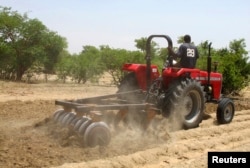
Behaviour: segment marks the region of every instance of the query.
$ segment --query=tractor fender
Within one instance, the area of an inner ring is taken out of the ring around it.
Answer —
[[[146,64],[133,64],[127,63],[123,65],[122,70],[124,71],[133,72],[135,75],[137,82],[139,86],[142,90],[146,90],[147,79],[146,72]],[[158,70],[158,67],[155,65],[151,65],[151,71],[150,78],[151,82],[156,79],[160,76],[160,74]]]

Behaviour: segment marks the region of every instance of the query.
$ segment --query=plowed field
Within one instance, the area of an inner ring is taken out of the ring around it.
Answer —
[[[147,132],[143,133],[135,129],[123,129],[112,133],[111,143],[107,147],[83,148],[75,136],[67,137],[66,131],[54,123],[51,119],[54,111],[59,108],[54,103],[55,99],[71,99],[88,97],[108,94],[117,92],[115,87],[79,85],[73,84],[32,84],[1,82],[0,85],[0,167],[8,168],[35,167],[62,167],[60,168],[95,167],[127,168],[136,167],[156,168],[165,167],[207,167],[207,151],[250,151],[250,88],[246,88],[243,92],[244,93],[240,100],[235,100],[236,110],[235,117],[231,123],[226,125],[217,125],[215,113],[216,109],[216,105],[207,105],[206,110],[206,117],[197,129],[183,130],[172,132],[168,131],[168,123],[166,119],[156,118]]]

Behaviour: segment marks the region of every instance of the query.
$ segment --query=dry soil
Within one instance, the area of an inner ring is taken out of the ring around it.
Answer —
[[[62,168],[103,167],[117,168],[146,167],[150,168],[173,167],[207,167],[207,159],[208,151],[250,151],[250,107],[249,103],[250,93],[250,87],[243,90],[241,100],[235,100],[236,110],[235,116],[232,122],[226,125],[217,125],[215,113],[216,109],[216,105],[207,105],[206,110],[207,117],[203,121],[198,128],[187,130],[183,130],[172,132],[168,131],[168,121],[161,118],[156,118],[147,132],[143,133],[135,129],[124,129],[120,131],[112,132],[112,138],[110,144],[106,147],[85,148],[81,146],[78,140],[75,136],[67,137],[65,133],[66,131],[54,123],[51,118],[55,110],[61,108],[54,104],[56,99],[73,99],[103,95],[117,92],[116,88],[111,86],[100,86],[69,84],[58,84],[54,83],[44,84],[31,84],[4,82],[0,82],[0,167],[12,168],[31,167],[58,167]]]

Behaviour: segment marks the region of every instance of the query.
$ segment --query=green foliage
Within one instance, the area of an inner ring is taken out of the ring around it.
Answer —
[[[153,64],[157,65],[159,70],[163,69],[163,66],[167,59],[168,53],[168,52],[167,48],[157,48],[156,50],[157,52],[155,57],[153,58],[152,63]]]
[[[68,53],[64,52],[62,53],[61,54],[61,58],[56,64],[56,73],[59,79],[61,79],[65,84],[67,76],[71,76],[71,72],[73,68],[74,62],[73,62],[75,57],[77,56],[70,56]]]
[[[146,47],[147,37],[143,37],[139,39],[136,39],[134,40],[136,44],[135,43],[136,48],[143,52],[144,56],[146,53]],[[150,52],[152,60],[156,55],[157,51],[157,48],[158,44],[156,42],[152,41],[151,42],[151,54]]]
[[[97,80],[104,72],[108,72],[112,76],[114,85],[119,83],[123,75],[122,67],[124,63],[144,63],[144,58],[142,52],[138,51],[128,51],[124,49],[113,49],[108,46],[100,46],[99,49],[93,46],[83,46],[83,50],[80,54],[76,54],[72,56],[66,56],[68,55],[63,56],[61,60],[57,64],[57,73],[60,79],[65,80],[67,76],[71,76],[72,80],[78,83],[84,83],[89,80],[90,81]]]
[[[144,58],[142,52],[138,51],[128,51],[124,49],[112,49],[108,46],[101,46],[101,59],[106,71],[112,76],[114,85],[115,84],[118,85],[123,77],[123,73],[122,69],[121,69],[124,63],[142,63]]]
[[[86,46],[82,47],[84,48],[82,52],[76,60],[75,65],[76,69],[74,68],[73,74],[77,76],[74,76],[74,79],[78,80],[78,82],[79,84],[81,80],[84,84],[87,80],[97,77],[103,73],[103,66],[101,61],[100,52],[96,47],[92,46]]]
[[[18,80],[18,81],[22,79],[22,77],[26,71],[32,68],[32,66],[37,65],[42,66],[45,72],[52,71],[56,61],[57,61],[59,54],[66,46],[66,41],[55,33],[49,31],[39,20],[35,19],[29,19],[26,14],[22,15],[15,11],[11,11],[11,8],[0,7],[0,63],[1,61],[0,68],[0,78],[7,79]]]
[[[43,42],[43,47],[45,54],[41,59],[40,61],[42,64],[46,73],[54,73],[54,68],[56,64],[59,60],[61,55],[64,53],[68,55],[67,51],[66,51],[63,49],[67,47],[67,44],[66,39],[58,35],[57,33],[51,31],[45,34],[44,33]]]
[[[160,48],[159,46],[156,42],[152,41],[151,44],[151,63],[158,66],[159,69],[162,69],[165,62],[167,58],[168,53],[167,48]],[[146,54],[146,47],[147,37],[142,37],[144,38],[136,39],[135,42],[136,43],[135,45],[141,52],[142,50],[142,56],[140,57],[144,58]],[[140,61],[144,61],[142,62],[145,63],[145,61],[144,59]]]
[[[238,40],[233,40],[229,45],[229,49],[225,49],[219,50],[218,49],[217,54],[220,58],[221,65],[220,63],[219,71],[223,74],[223,92],[227,94],[231,93],[236,92],[247,86],[249,82],[250,68],[250,63],[246,61],[248,60],[248,58],[247,54],[249,53],[245,50],[246,44],[245,46],[245,41],[244,39],[240,39]]]
[[[207,64],[208,50],[209,42],[207,41],[203,41],[205,42],[202,42],[198,45],[197,46],[199,53],[199,59],[197,61],[196,67],[202,70],[207,70]],[[218,61],[215,55],[215,51],[212,47],[211,51],[212,61],[214,62]]]
[[[139,39],[135,39],[134,42],[136,43],[135,46],[135,47],[145,53],[146,51],[146,47],[147,37],[143,37]]]
[[[232,93],[237,92],[243,88],[248,85],[249,81],[250,69],[250,64],[248,61],[248,57],[247,55],[248,53],[245,48],[246,47],[244,39],[240,39],[238,40],[234,40],[229,44],[229,48],[225,48],[214,50],[216,49],[212,49],[211,54],[212,58],[212,62],[217,62],[219,63],[218,72],[222,73],[223,77],[223,93],[227,94],[231,94]],[[208,41],[206,41],[197,46],[200,54],[200,58],[199,58],[197,63],[197,67],[203,70],[207,70],[207,65],[208,45]]]
[[[79,54],[75,54],[71,56],[66,54],[62,56],[61,60],[57,63],[57,67],[56,69],[58,77],[64,81],[65,81],[66,77],[71,77],[71,79],[77,83],[84,83],[88,81],[89,80],[93,80],[98,79],[99,76],[105,72],[104,70],[104,66],[101,59],[100,50],[97,48],[93,46],[83,46],[83,51]]]
[[[184,36],[179,36],[177,40],[177,44],[181,44],[184,43]]]

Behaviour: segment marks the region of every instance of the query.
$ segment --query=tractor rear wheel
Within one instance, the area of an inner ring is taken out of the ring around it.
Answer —
[[[139,89],[135,74],[134,72],[131,72],[126,75],[124,77],[121,81],[119,86],[118,87],[118,93],[123,92],[135,90]]]
[[[205,95],[203,91],[203,88],[200,83],[195,80],[187,78],[187,79],[178,80],[172,83],[167,91],[165,95],[165,98],[162,110],[163,114],[163,116],[173,118],[176,124],[177,120],[178,121],[180,125],[178,126],[181,128],[188,129],[198,127],[201,122],[203,118],[204,113]]]
[[[138,84],[135,73],[133,72],[131,72],[126,75],[125,75],[120,84],[118,87],[118,89],[117,93],[128,92],[128,91],[132,91],[140,89],[138,85]],[[142,101],[143,99],[142,94],[138,93],[134,93],[136,94],[132,94],[120,95],[119,98],[128,101],[126,102],[135,103],[139,101]]]
[[[126,74],[118,87],[118,89],[117,93],[121,93],[131,91],[139,90],[140,88],[137,81],[136,74],[133,72],[129,72],[131,73]],[[133,127],[136,125],[140,126],[140,122],[137,121],[143,118],[145,114],[140,112],[140,111],[138,112],[136,108],[131,107],[131,108],[128,109],[128,112],[124,117],[123,121],[125,125]],[[118,96],[118,98],[123,100],[124,103],[128,104],[132,104],[141,103],[145,100],[145,96],[143,93],[139,92],[135,92],[135,93],[126,94],[122,94]]]

